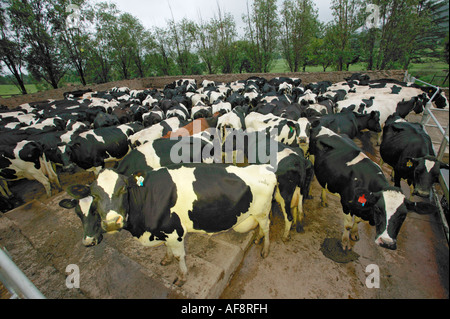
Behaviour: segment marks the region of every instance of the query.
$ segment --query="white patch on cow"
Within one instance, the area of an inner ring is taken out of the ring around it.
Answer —
[[[161,167],[160,160],[159,156],[157,155],[153,146],[153,142],[149,142],[138,147],[135,149],[144,155],[146,162],[147,165],[153,168],[157,168]]]
[[[347,166],[351,166],[356,164],[365,159],[368,158],[363,152],[360,152],[354,159],[346,163]]]
[[[299,120],[297,121],[300,127],[299,137],[302,138],[306,138],[306,142],[304,143],[309,143],[309,139],[308,135],[309,135],[307,131],[308,126],[310,123],[307,118],[299,118]]]
[[[144,232],[139,238],[135,237],[134,238],[144,246],[149,247],[155,247],[160,245],[164,243],[164,241],[153,239],[155,240],[150,240],[150,237],[153,235],[148,231]]]
[[[112,198],[117,181],[119,177],[117,173],[110,169],[105,169],[105,170],[101,172],[98,176],[97,181],[97,185],[103,189],[107,194],[110,198]]]
[[[337,136],[339,135],[337,134],[331,130],[325,127],[321,127],[321,128],[318,134],[317,133],[317,137],[325,135],[332,136],[334,135]]]
[[[183,188],[178,190],[177,195],[177,200],[175,204],[171,209],[171,213],[176,213],[179,217],[181,221],[182,226],[187,228],[188,231],[196,231],[193,227],[193,222],[189,219],[188,211],[193,211],[193,202],[197,200],[197,196],[194,191],[193,184],[196,179],[194,175],[195,168],[182,167],[178,169],[172,169],[168,170],[169,174],[170,174],[173,181],[176,185],[183,185]]]
[[[380,243],[381,237],[385,243],[393,243],[393,239],[389,235],[387,231],[389,226],[389,222],[391,218],[396,212],[399,207],[403,204],[405,197],[401,192],[392,190],[383,191],[383,197],[385,205],[386,219],[386,227],[384,231],[381,235],[376,238],[375,242]]]
[[[81,137],[87,139],[87,135],[92,136],[98,141],[102,143],[106,143],[105,142],[102,136],[100,136],[94,133],[93,130],[88,130],[90,131],[83,132],[78,135]]]
[[[428,160],[425,160],[425,166],[428,173],[429,173],[436,163],[436,162]]]
[[[89,213],[90,208],[93,200],[93,197],[91,196],[87,196],[87,197],[80,199],[79,202],[80,209],[83,214],[83,215],[87,217]]]

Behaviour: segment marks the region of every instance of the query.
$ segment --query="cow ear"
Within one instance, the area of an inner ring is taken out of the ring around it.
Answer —
[[[440,165],[440,169],[447,169],[448,171],[449,167],[449,164],[445,163],[439,161]]]
[[[78,204],[78,200],[76,199],[64,199],[59,202],[59,206],[67,209],[71,209],[77,206]]]
[[[90,195],[90,189],[88,186],[84,185],[76,184],[77,185],[72,185],[67,188],[66,191],[69,195],[77,200],[81,199]]]
[[[406,199],[404,201],[408,211],[412,211],[422,215],[425,215],[438,213],[438,208],[435,206],[429,203],[423,202],[413,202]]]

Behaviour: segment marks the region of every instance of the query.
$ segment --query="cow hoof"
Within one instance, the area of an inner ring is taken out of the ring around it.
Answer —
[[[183,276],[176,276],[178,277],[174,280],[173,284],[179,287],[182,287],[186,281],[186,278]]]
[[[267,257],[269,254],[269,250],[263,249],[261,252],[261,256],[263,259],[267,258]]]
[[[169,264],[173,261],[173,258],[167,257],[167,256],[165,257],[161,260],[160,265],[165,266]]]
[[[291,236],[289,235],[286,236],[281,238],[282,242],[285,243],[289,242],[291,240]]]
[[[296,227],[297,234],[298,233],[303,233],[304,231],[304,229],[302,225],[298,224]]]
[[[325,207],[324,208],[328,207],[328,204],[324,202],[321,202],[321,207]]]
[[[358,234],[354,235],[354,238],[350,233],[350,240],[354,242],[360,241],[358,240],[360,239]]]

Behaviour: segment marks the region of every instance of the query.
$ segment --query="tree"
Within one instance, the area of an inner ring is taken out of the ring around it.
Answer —
[[[75,69],[79,77],[82,84],[86,86],[86,66],[88,57],[87,46],[89,38],[88,31],[88,22],[85,17],[87,16],[85,8],[87,5],[86,0],[57,0],[49,0],[52,4],[54,9],[52,12],[54,15],[51,22],[54,30],[59,40],[58,42],[64,44],[65,53],[69,62]],[[68,22],[69,14],[76,15],[76,22],[73,26]],[[75,5],[77,9],[67,10],[70,5]]]
[[[362,24],[361,17],[359,16],[360,2],[359,0],[333,0],[331,5],[333,17],[333,22],[330,28],[330,30],[332,49],[336,58],[335,64],[338,71],[342,71],[346,64],[353,59],[353,54],[350,45],[350,39],[355,32]]]
[[[297,72],[300,66],[306,66],[311,48],[312,39],[317,35],[318,29],[318,17],[317,12],[311,0],[284,0],[281,12],[282,21],[281,22],[283,32],[281,34],[282,54],[288,65],[291,72]]]
[[[25,46],[19,34],[11,30],[6,13],[6,2],[2,0],[0,10],[0,61],[8,68],[9,72],[13,75],[12,80],[14,84],[18,87],[22,94],[27,94],[27,91],[25,87],[22,69],[25,63],[24,57],[25,51]]]
[[[247,53],[256,72],[269,72],[271,64],[274,59],[274,55],[277,45],[277,41],[279,30],[279,23],[277,11],[277,5],[276,0],[255,0],[252,6],[252,12],[250,13],[247,2],[247,14],[242,17],[247,26],[245,28],[247,39],[248,37],[251,44]]]
[[[53,88],[57,88],[59,82],[64,75],[67,67],[67,62],[61,48],[61,43],[58,42],[58,38],[53,36],[54,29],[51,20],[54,15],[54,7],[50,2],[42,0],[31,0],[25,1],[13,0],[9,0],[10,2],[7,10],[11,20],[11,26],[13,30],[19,34],[23,42],[27,47],[25,58],[27,65],[27,70],[38,80],[44,80],[50,84]]]

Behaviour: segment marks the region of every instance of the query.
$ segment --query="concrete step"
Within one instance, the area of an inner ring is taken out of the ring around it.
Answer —
[[[34,200],[3,215],[0,219],[0,244],[6,248],[16,263],[44,295],[50,298],[218,298],[221,294],[245,255],[245,252],[252,242],[254,231],[244,234],[237,233],[232,230],[218,235],[189,234],[186,238],[186,259],[188,270],[187,282],[181,287],[172,284],[176,277],[179,263],[175,261],[166,266],[161,266],[160,262],[165,255],[166,249],[164,245],[153,248],[144,247],[139,243],[126,231],[104,235],[104,240],[97,246],[86,248],[81,244],[82,234],[81,222],[73,210],[67,210],[59,207],[59,201],[69,196],[64,192],[44,201]],[[77,265],[80,271],[80,288],[66,288],[66,276],[71,273],[66,271],[66,266]]]

